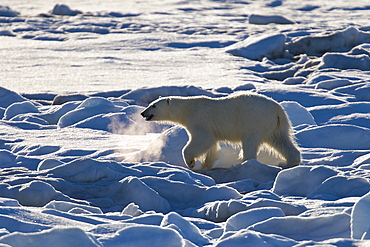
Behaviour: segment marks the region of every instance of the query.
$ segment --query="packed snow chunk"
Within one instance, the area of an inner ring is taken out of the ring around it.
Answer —
[[[351,27],[345,30],[332,33],[327,35],[309,36],[294,38],[291,43],[287,45],[287,48],[290,53],[294,55],[302,54],[315,55],[321,55],[327,52],[332,51],[336,52],[344,51],[348,51],[359,44],[368,42],[370,39],[370,33],[359,31],[357,28]]]
[[[101,246],[100,244],[92,235],[88,234],[79,228],[62,228],[56,227],[52,229],[34,233],[28,233],[16,232],[0,237],[0,243],[9,245],[14,247],[37,246],[49,246],[58,247],[73,246],[96,247]]]
[[[303,205],[299,205],[280,201],[276,200],[263,198],[256,199],[253,203],[248,206],[248,209],[258,208],[267,207],[277,207],[281,209],[284,213],[284,214],[289,216],[292,215],[298,215],[302,213],[308,209]]]
[[[56,125],[61,117],[66,114],[66,113],[75,109],[79,106],[80,102],[69,102],[62,105],[52,106],[46,111],[43,111],[39,116],[46,120],[49,124],[54,125]]]
[[[279,58],[284,56],[285,46],[285,40],[286,38],[284,34],[277,34],[273,35],[251,36],[245,40],[232,45],[226,48],[226,52],[227,52],[233,55],[238,56],[244,57],[248,59],[262,61],[263,58],[266,57],[270,59],[274,59]]]
[[[28,101],[27,99],[14,92],[9,90],[2,87],[0,87],[0,107],[6,108],[12,104],[16,102],[19,102]]]
[[[239,246],[248,247],[272,247],[276,246],[283,247],[287,247],[296,246],[297,242],[289,238],[277,235],[269,234],[265,234],[258,232],[243,229],[230,235],[225,236],[225,237],[220,239],[215,246],[218,247],[241,247]]]
[[[176,247],[185,247],[185,241],[178,232],[172,229],[163,227],[151,226],[138,225],[136,226],[131,226],[123,229],[117,232],[112,236],[103,237],[98,240],[106,247],[114,247],[118,246],[133,247],[148,247],[146,246],[159,247],[167,246]]]
[[[5,228],[0,228],[0,238],[2,236],[11,233]],[[8,246],[7,244],[6,246]]]
[[[306,79],[305,77],[301,76],[295,76],[293,77],[289,77],[285,79],[284,78],[283,84],[288,85],[293,85],[302,84]]]
[[[225,231],[237,231],[243,229],[245,229],[250,226],[254,224],[268,219],[274,217],[285,217],[285,215],[283,211],[279,208],[275,207],[265,207],[261,208],[251,209],[246,211],[240,212],[230,217],[226,222]]]
[[[370,113],[352,113],[354,114],[344,115],[339,115],[332,118],[327,122],[330,124],[348,124],[355,125],[361,127],[369,127],[370,125]]]
[[[281,195],[298,196],[306,196],[313,191],[327,179],[338,174],[338,172],[328,167],[324,166],[308,167],[310,166],[298,166],[293,168],[284,170],[278,174],[273,187],[272,191],[277,194]]]
[[[289,216],[285,217],[275,217],[251,226],[246,229],[268,234],[275,234],[284,236],[298,241],[311,240],[319,241],[334,238],[348,238],[350,235],[350,215],[343,213],[341,214],[336,214],[328,216],[310,217]]]
[[[61,30],[65,32],[75,33],[80,32],[84,32],[102,34],[107,34],[111,31],[108,28],[94,25],[89,24],[87,25],[68,26],[63,26],[57,29],[60,30]]]
[[[201,186],[194,184],[190,184],[182,182],[174,181],[167,178],[160,178],[152,176],[147,176],[140,179],[148,186],[156,191],[159,195],[167,200],[170,204],[171,208],[176,209],[185,209],[191,207],[196,207],[208,201],[221,200],[236,198],[240,198],[241,196],[236,190],[225,186],[223,188],[213,187],[215,186],[209,187]]]
[[[33,123],[40,125],[49,125],[49,123],[48,122],[37,115],[38,116],[35,116],[31,113],[25,113],[27,114],[23,114],[17,115],[10,119],[10,121],[26,122]]]
[[[370,153],[366,153],[366,154],[360,156],[356,158],[353,162],[352,167],[356,168],[359,167],[364,166],[360,169],[370,170],[368,166],[370,166]]]
[[[11,187],[9,192],[18,200],[21,205],[28,206],[42,206],[46,205],[50,201],[59,199],[62,200],[68,198],[55,190],[53,186],[45,182],[36,180],[31,182],[15,186],[14,186],[13,190]]]
[[[139,206],[140,210],[145,211],[149,211],[153,210],[157,212],[161,212],[165,213],[170,210],[170,206],[167,200],[162,197],[155,191],[139,179],[130,175],[129,177],[122,179],[117,186],[120,188],[115,193],[112,198],[117,204],[121,205],[126,206],[132,202]]]
[[[69,6],[62,4],[56,4],[51,12],[51,14],[58,15],[74,16],[80,14],[82,14],[82,12],[78,10],[71,10]]]
[[[201,246],[205,245],[210,244],[210,243],[209,239],[203,236],[199,228],[189,221],[185,219],[178,214],[174,212],[172,212],[164,216],[160,226],[170,228],[175,230],[184,238],[188,240],[197,246]]]
[[[0,197],[0,206],[15,207],[19,207],[21,206],[17,200],[9,198],[6,198]]]
[[[327,53],[323,56],[322,61],[318,68],[320,69],[333,68],[334,68],[342,70],[351,69],[357,69],[365,71],[369,71],[370,69],[370,57],[367,55],[362,54],[360,55],[350,55],[339,53]]]
[[[100,161],[87,158],[82,158],[61,165],[51,169],[49,172],[55,176],[62,178],[71,182],[75,182],[90,183],[98,181],[104,178],[108,180],[118,180],[123,178],[129,175],[138,175],[141,173],[139,171],[122,165],[112,161]]]
[[[15,208],[11,206],[12,207],[5,207],[1,208],[4,209],[5,213],[1,215],[0,216],[0,229],[4,228],[9,232],[21,232],[25,233],[38,232],[42,230],[50,229],[53,226],[49,226],[42,224],[30,222],[25,218],[22,217],[20,218],[9,215],[9,211],[15,212],[15,214],[23,213],[26,210],[22,210],[22,207],[19,207]],[[25,214],[27,215],[30,211],[29,211]]]
[[[351,125],[330,124],[332,125],[319,126],[305,129],[299,131],[295,134],[297,141],[302,147],[319,148],[330,148],[346,150],[366,150],[370,149],[370,129]]]
[[[241,164],[235,165],[229,168],[220,168],[216,169],[204,170],[199,171],[199,173],[212,177],[216,183],[224,183],[229,182],[246,179],[252,179],[257,181],[261,183],[266,183],[274,180],[279,172],[281,171],[281,168],[273,166],[264,165],[255,160],[249,160]]]
[[[231,216],[239,212],[243,211],[248,210],[248,203],[241,200],[237,200],[231,199],[233,200],[226,200],[220,201],[216,200],[212,202],[205,203],[205,204],[196,208],[188,208],[182,212],[182,215],[192,217],[201,218],[215,222],[223,222],[227,220]]]
[[[349,52],[347,53],[350,55],[357,55],[364,54],[370,56],[370,44],[366,43],[365,44],[361,44],[355,47]]]
[[[144,214],[144,212],[139,209],[139,206],[132,202],[133,203],[128,204],[122,211],[121,214],[124,215],[128,215],[134,217],[139,216]]]
[[[249,16],[249,23],[252,24],[264,25],[272,23],[279,24],[295,24],[295,22],[283,16],[277,15],[261,15],[253,14]]]
[[[316,125],[316,123],[313,117],[309,111],[307,109],[297,102],[293,101],[284,101],[279,104],[281,104],[288,115],[291,122],[293,126],[296,126],[304,124],[312,125]]]
[[[269,71],[262,73],[263,76],[268,79],[273,80],[283,81],[288,78],[293,77],[296,73],[296,72],[302,68],[303,68],[303,65],[299,64],[296,65],[291,67],[287,69],[280,70],[274,71]]]
[[[88,98],[88,96],[80,94],[74,94],[70,95],[59,95],[55,96],[53,100],[52,105],[62,105],[68,102],[75,101],[82,101]]]
[[[315,88],[320,89],[324,89],[331,90],[340,87],[351,85],[352,83],[350,80],[346,79],[334,79],[330,80],[327,80],[320,82],[317,84],[316,84]]]
[[[0,6],[0,16],[5,17],[15,17],[19,15],[20,13],[16,11],[13,10],[7,6]]]
[[[9,120],[15,116],[20,114],[29,113],[39,113],[39,111],[36,106],[29,101],[26,101],[22,102],[17,102],[10,105],[5,111],[3,119],[5,120]]]
[[[363,101],[370,101],[370,85],[368,84],[359,88],[356,88],[354,94],[357,99]]]
[[[369,192],[358,200],[355,204],[352,210],[351,217],[351,237],[354,239],[370,239],[370,223],[369,225],[370,219],[370,210],[369,212],[370,204],[370,192]]]
[[[346,119],[347,117],[353,114],[369,114],[370,102],[349,102],[351,103],[347,103],[336,105],[325,105],[313,107],[309,109],[310,112],[314,117],[316,121],[319,125],[322,125],[326,124],[332,119],[338,118],[339,119],[347,115]]]
[[[16,165],[16,159],[17,157],[11,152],[7,150],[3,149],[1,149],[0,152],[0,168],[8,168]]]
[[[336,200],[341,198],[350,197],[358,197],[362,196],[367,193],[370,189],[370,184],[367,179],[358,177],[356,178],[350,178],[342,176],[336,176],[328,178],[306,197],[311,198],[329,200]]]
[[[62,128],[65,127],[70,126],[76,123],[88,118],[99,114],[117,112],[123,109],[115,106],[111,101],[104,98],[98,97],[92,97],[85,100],[75,109],[67,113],[60,118],[58,122],[58,127]]]
[[[210,202],[220,200],[238,199],[242,197],[240,193],[235,189],[227,186],[221,185],[217,185],[210,187],[205,190],[204,193],[201,198],[202,202]]]
[[[0,36],[4,36],[15,37],[16,35],[12,30],[8,30],[7,29],[3,30],[0,30]]]
[[[85,210],[90,213],[95,214],[102,214],[102,212],[100,208],[91,206],[74,203],[73,202],[57,201],[53,200],[44,206],[44,208],[49,208],[64,212],[67,212],[75,208],[80,208]]]
[[[132,126],[136,124],[133,120],[128,117],[125,113],[119,112],[120,113],[115,113],[101,114],[88,118],[78,122],[78,123],[72,125],[72,127],[83,128],[87,128],[106,131],[109,131],[113,133],[121,134],[125,133],[126,129],[128,133],[128,129],[132,124]],[[136,134],[133,132],[129,133],[132,134]]]
[[[36,145],[35,145],[23,147],[21,148],[23,149],[16,153],[19,155],[32,156],[38,156],[53,153],[59,151],[61,147],[60,146],[56,146],[42,145],[38,144]]]
[[[183,159],[182,150],[185,145],[189,139],[185,129],[179,126],[176,126],[169,129],[164,132],[150,143],[145,149],[136,154],[125,159],[125,162],[156,162],[161,161],[178,166],[187,167]]]
[[[47,169],[51,169],[63,164],[64,163],[60,161],[55,159],[47,159],[40,161],[39,165],[37,167],[37,171],[45,170]]]

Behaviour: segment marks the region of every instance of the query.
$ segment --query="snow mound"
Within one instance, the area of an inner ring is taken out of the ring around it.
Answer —
[[[302,54],[315,55],[321,55],[327,52],[334,51],[349,51],[354,47],[362,43],[365,43],[370,40],[370,33],[365,32],[361,31],[354,27],[350,27],[345,30],[341,31],[334,32],[331,34],[326,35],[310,36],[306,36],[293,39],[292,42],[287,45],[288,52],[294,55]]]
[[[51,12],[51,14],[58,15],[75,16],[79,14],[82,14],[82,12],[78,10],[71,10],[70,7],[64,4],[56,4]]]
[[[69,200],[69,198],[59,192],[55,190],[55,188],[46,182],[40,181],[35,180],[30,182],[19,185],[11,186],[7,186],[7,184],[2,184],[0,191],[1,195],[16,199],[20,204],[27,206],[39,206],[37,207],[43,206],[49,202],[53,200]]]
[[[100,246],[96,239],[81,229],[76,227],[75,228],[69,227],[71,228],[56,228],[35,233],[27,233],[15,232],[2,237],[0,237],[0,243],[1,243],[16,247],[27,246],[53,246],[57,247],[68,246],[77,246],[96,247]]]
[[[283,16],[277,15],[261,15],[253,14],[249,16],[249,23],[252,24],[264,25],[272,23],[279,24],[295,24],[295,22]]]
[[[284,56],[285,46],[285,41],[286,37],[282,34],[276,34],[274,35],[251,36],[244,40],[232,45],[226,48],[226,52],[227,52],[233,55],[248,58],[248,59],[261,61],[265,57],[271,59],[275,59]]]
[[[262,208],[251,209],[249,210],[240,212],[230,217],[226,222],[225,232],[226,231],[238,231],[242,229],[245,229],[252,225],[263,221],[273,217],[285,217],[285,215],[283,211],[279,208],[273,207],[264,207]]]
[[[280,195],[302,196],[306,196],[316,189],[320,185],[327,179],[333,176],[337,175],[338,172],[329,167],[322,166],[314,167],[299,166],[293,168],[287,169],[282,171],[277,175],[272,191]]]
[[[0,16],[7,17],[15,17],[19,15],[20,13],[16,11],[13,10],[7,6],[0,6]]]
[[[352,211],[351,218],[351,237],[355,239],[370,239],[369,231],[370,229],[369,223],[370,215],[368,210],[370,206],[370,193],[367,193],[367,194],[360,198],[355,204]]]
[[[308,217],[291,216],[283,217],[274,217],[262,222],[253,225],[246,229],[268,234],[275,234],[280,235],[296,240],[300,241],[305,240],[324,240],[329,235],[333,238],[349,238],[349,228],[350,216],[347,214],[336,214],[330,216]],[[306,234],[302,235],[303,231]]]
[[[139,226],[133,226],[125,228],[121,230],[116,233],[111,237],[106,237],[98,239],[103,245],[108,247],[113,246],[126,246],[128,247],[145,246],[162,247],[165,241],[166,245],[176,247],[183,247],[186,243],[178,232],[170,228],[159,227],[151,226],[145,226],[141,225]]]
[[[271,234],[265,234],[257,232],[250,230],[241,230],[231,234],[225,235],[224,238],[220,239],[216,245],[216,247],[227,247],[236,246],[234,247],[243,246],[249,247],[262,246],[274,246],[289,247],[294,246],[297,242],[289,238],[284,237]]]
[[[57,201],[53,200],[44,206],[44,208],[48,208],[58,210],[64,212],[68,212],[74,209],[78,208],[82,209],[86,212],[88,212],[92,214],[102,214],[102,212],[100,208],[91,206],[74,203],[73,202]]]
[[[357,69],[366,71],[370,70],[370,58],[369,56],[364,54],[358,55],[352,55],[337,53],[326,53],[322,58],[322,63],[319,67],[319,69],[331,68],[335,68],[343,70],[350,69]]]
[[[85,100],[75,109],[67,113],[60,118],[57,125],[61,128],[65,127],[70,126],[76,123],[84,120],[88,118],[99,114],[115,112],[122,110],[122,108],[116,106],[111,102],[105,98],[97,97],[92,97]]]
[[[304,124],[312,125],[316,125],[316,123],[311,113],[304,108],[303,106],[296,102],[291,102],[286,101],[279,103],[281,104],[288,115],[293,127],[296,126]]]
[[[27,101],[27,99],[12,91],[2,87],[0,87],[0,107],[6,108],[12,104],[16,102],[20,102]]]
[[[171,212],[163,217],[162,221],[160,226],[170,228],[176,230],[183,238],[188,240],[197,246],[201,246],[205,245],[210,244],[210,243],[209,239],[203,236],[199,228],[194,224],[185,219],[178,214],[174,212]]]
[[[5,120],[9,120],[13,118],[15,116],[20,114],[29,113],[39,113],[39,111],[37,107],[35,105],[28,101],[23,101],[25,102],[17,102],[10,105],[5,111],[3,119]]]
[[[370,149],[370,130],[367,128],[359,127],[352,125],[347,125],[334,124],[330,125],[320,126],[304,129],[296,133],[296,137],[299,143],[304,147],[321,147],[338,149],[351,150],[365,150]]]

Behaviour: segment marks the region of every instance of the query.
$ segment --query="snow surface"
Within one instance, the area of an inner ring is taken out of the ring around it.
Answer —
[[[370,28],[368,22],[370,11],[368,1],[271,1],[127,1],[47,1],[3,0],[0,7],[0,175],[0,246],[268,246],[370,246],[370,79]],[[145,122],[140,113],[152,100],[169,95],[222,97],[236,92],[252,92],[266,95],[281,103],[292,122],[295,137],[302,151],[303,160],[300,166],[283,170],[275,165],[281,161],[262,149],[256,159],[240,163],[238,147],[221,143],[220,156],[213,169],[191,171],[184,165],[181,150],[189,139],[183,127]]]

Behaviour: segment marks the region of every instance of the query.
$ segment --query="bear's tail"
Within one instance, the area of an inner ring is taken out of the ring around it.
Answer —
[[[273,131],[268,144],[274,149],[286,160],[286,164],[279,164],[284,168],[288,168],[296,166],[301,163],[301,154],[296,143],[294,138],[290,120],[284,110],[281,107],[281,111],[276,115],[277,119],[277,123],[275,131]]]

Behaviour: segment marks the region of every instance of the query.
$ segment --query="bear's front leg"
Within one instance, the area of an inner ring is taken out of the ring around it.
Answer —
[[[216,142],[209,136],[204,132],[199,132],[197,133],[191,134],[191,137],[188,142],[185,146],[183,150],[183,157],[184,161],[189,168],[193,169],[195,165],[195,159],[201,156],[207,152],[210,148],[215,145]]]
[[[196,157],[192,149],[191,145],[187,144],[184,148],[183,151],[183,158],[186,165],[191,169],[193,169],[195,165],[195,159]]]

